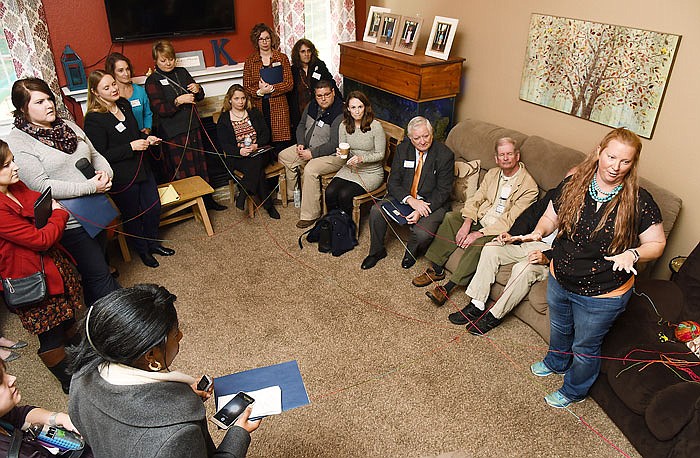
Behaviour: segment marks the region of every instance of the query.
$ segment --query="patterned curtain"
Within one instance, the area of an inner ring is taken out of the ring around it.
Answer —
[[[47,82],[56,96],[58,114],[64,118],[72,119],[62,100],[62,93],[59,85],[49,40],[49,34],[42,0],[0,0],[0,19],[14,64],[15,72],[18,78],[33,76],[41,78]]]
[[[280,51],[290,57],[293,46],[298,39],[304,37],[305,31],[304,0],[272,0],[273,26],[280,38]]]
[[[321,52],[322,58],[335,78],[338,85],[342,90],[342,80],[338,72],[339,68],[340,54],[339,43],[355,40],[356,25],[354,0],[272,0],[274,28],[279,35],[281,43],[280,47],[282,52],[290,56],[293,45],[299,39],[305,37],[311,39],[320,51],[326,48],[330,49],[330,57]],[[326,20],[330,14],[330,21]]]
[[[354,0],[330,0],[331,21],[331,25],[332,57],[331,62],[326,62],[332,75],[335,75],[336,82],[342,91],[342,82],[338,72],[340,60],[340,48],[337,44],[356,40],[356,24]]]

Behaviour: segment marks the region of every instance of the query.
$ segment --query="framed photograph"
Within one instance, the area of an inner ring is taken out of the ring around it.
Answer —
[[[394,48],[396,37],[399,32],[401,17],[400,15],[389,13],[382,13],[380,20],[380,26],[376,44],[377,47],[385,48],[391,50]]]
[[[188,71],[205,70],[206,66],[204,58],[203,51],[199,50],[200,51],[196,51],[182,52],[176,53],[176,67],[185,67]]]
[[[381,7],[375,6],[371,6],[369,12],[364,33],[363,40],[367,42],[376,43],[379,31],[381,18],[382,13],[390,13],[392,9]]]
[[[449,59],[449,54],[452,46],[459,20],[440,16],[436,16],[435,18],[427,45],[425,55],[445,60]]]
[[[395,51],[411,55],[415,54],[423,20],[422,18],[407,16],[402,16],[400,22],[400,28],[393,51]]]

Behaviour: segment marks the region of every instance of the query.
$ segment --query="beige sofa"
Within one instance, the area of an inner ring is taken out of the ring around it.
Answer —
[[[538,136],[529,136],[520,132],[477,120],[468,119],[457,124],[449,133],[446,143],[455,154],[456,161],[467,161],[480,160],[481,178],[488,169],[496,166],[494,158],[494,147],[496,139],[507,136],[514,139],[520,148],[522,161],[538,184],[542,194],[560,183],[568,170],[583,160],[585,153],[560,145]],[[545,341],[549,342],[549,328],[548,305],[546,299],[546,281],[536,283],[527,296],[512,312],[542,336]],[[640,184],[650,192],[662,211],[666,236],[670,233],[681,207],[681,199],[671,192],[642,178]],[[501,267],[491,291],[490,300],[495,300],[501,294],[510,275],[511,265]],[[451,271],[456,265],[463,250],[457,249],[447,262],[446,268]],[[652,269],[647,265],[644,273],[648,274]],[[463,301],[457,295],[457,304],[462,305]],[[455,201],[454,208],[459,208],[460,203]],[[465,295],[463,290],[458,290],[457,294]]]

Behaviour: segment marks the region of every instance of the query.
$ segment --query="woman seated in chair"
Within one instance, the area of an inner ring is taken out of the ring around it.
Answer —
[[[141,284],[114,292],[98,301],[90,308],[82,322],[83,338],[79,347],[72,352],[74,373],[69,407],[70,417],[94,451],[100,458],[143,457],[242,457],[246,455],[251,433],[258,428],[260,421],[249,421],[250,408],[243,413],[227,431],[218,448],[214,445],[207,427],[205,406],[201,400],[210,397],[210,392],[196,391],[196,379],[170,368],[179,351],[182,334],[174,304],[176,297],[163,287],[151,284]]]
[[[243,177],[240,181],[240,192],[236,200],[237,208],[244,210],[246,197],[251,197],[256,205],[262,205],[267,211],[271,218],[279,219],[280,215],[274,206],[273,196],[265,178],[265,168],[272,160],[272,152],[268,151],[261,153],[256,152],[260,147],[269,145],[270,139],[270,131],[260,111],[253,107],[247,94],[242,86],[234,83],[228,90],[224,98],[221,115],[217,123],[217,132],[219,143],[225,156],[225,161],[230,173],[235,169],[243,173]]]
[[[366,95],[359,91],[352,91],[347,97],[343,113],[344,119],[339,128],[339,143],[349,143],[350,147],[347,163],[337,172],[325,191],[325,199],[328,210],[340,209],[352,215],[353,201],[354,197],[374,190],[380,186],[384,179],[384,171],[382,161],[385,155],[386,139],[384,131],[379,121],[375,119],[371,105]],[[339,149],[337,154],[341,155]]]

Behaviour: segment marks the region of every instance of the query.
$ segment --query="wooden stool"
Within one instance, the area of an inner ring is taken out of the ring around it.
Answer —
[[[212,236],[214,234],[207,210],[204,204],[203,196],[214,193],[213,188],[199,176],[193,176],[187,178],[159,186],[159,190],[165,188],[169,185],[172,185],[179,196],[178,200],[161,205],[162,210],[161,217],[160,226],[164,226],[170,224],[189,218],[194,218],[200,221],[204,226],[208,236]],[[192,209],[189,212],[177,214],[189,209]]]

